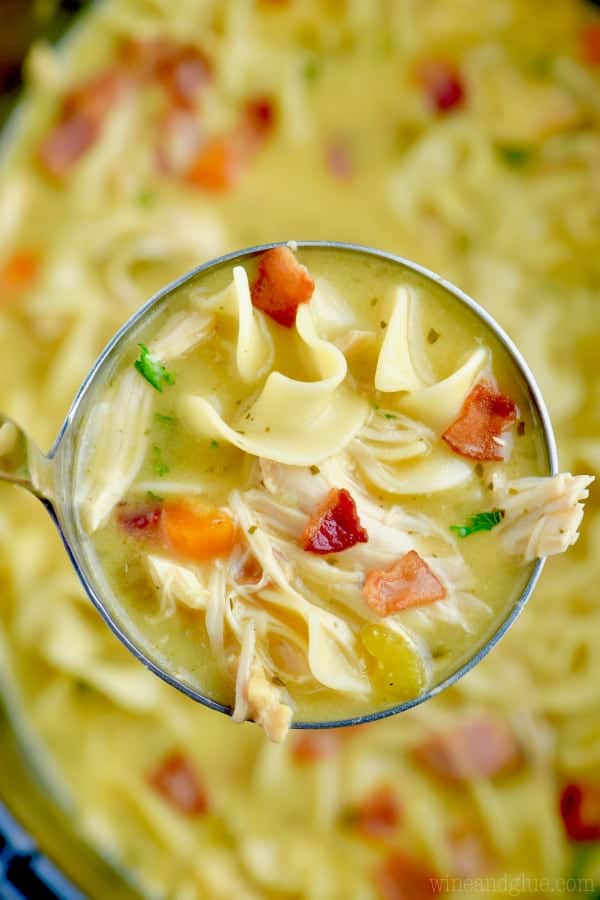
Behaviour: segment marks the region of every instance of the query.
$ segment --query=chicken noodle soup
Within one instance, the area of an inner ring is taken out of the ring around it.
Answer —
[[[201,693],[233,709],[234,720],[256,719],[273,740],[283,740],[292,720],[340,720],[415,699],[458,669],[497,628],[523,591],[537,557],[560,552],[576,539],[589,477],[549,476],[543,436],[524,379],[489,327],[450,293],[394,261],[349,250],[285,245],[246,258],[245,266],[226,263],[185,283],[127,335],[96,395],[80,435],[76,476],[77,505],[87,553],[118,620],[151,657]]]

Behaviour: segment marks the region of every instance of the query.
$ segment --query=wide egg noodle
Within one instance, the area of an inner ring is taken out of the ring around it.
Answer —
[[[375,388],[382,392],[412,391],[425,387],[429,380],[430,368],[423,345],[423,339],[419,321],[419,310],[418,299],[413,289],[405,285],[399,285],[395,289],[387,308],[388,320],[378,359],[375,375]]]
[[[253,307],[247,273],[243,267],[235,266],[233,270],[233,279],[227,287],[210,298],[198,297],[194,301],[201,309],[234,318],[237,322],[236,363],[238,375],[243,382],[250,383],[257,381],[271,368],[274,354],[273,341],[266,325],[263,313]]]
[[[320,375],[316,381],[299,381],[276,371],[270,373],[259,395],[246,412],[229,425],[211,403],[201,396],[186,395],[178,404],[181,421],[199,437],[225,440],[247,453],[293,465],[314,464],[344,449],[361,428],[368,414],[368,402],[343,384],[347,370],[346,360],[338,347],[318,336],[309,305],[303,305],[298,310],[296,322],[297,333],[304,345],[307,361]]]

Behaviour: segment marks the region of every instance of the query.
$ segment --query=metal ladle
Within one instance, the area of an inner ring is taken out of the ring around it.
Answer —
[[[27,489],[42,501],[56,525],[72,563],[91,601],[110,628],[133,655],[151,671],[192,699],[220,712],[231,715],[231,709],[202,694],[159,664],[140,647],[115,619],[98,590],[97,581],[82,551],[72,504],[75,437],[89,407],[91,389],[114,361],[132,331],[149,313],[166,304],[174,292],[218,268],[242,263],[279,244],[268,244],[235,252],[201,265],[162,289],[130,318],[115,335],[90,369],[75,398],[51,450],[45,455],[16,423],[0,413],[0,480],[12,482]],[[294,242],[298,249],[319,248],[358,254],[397,264],[401,272],[435,284],[465,306],[486,325],[506,351],[520,375],[539,423],[545,448],[548,474],[556,474],[558,470],[557,454],[553,430],[547,410],[532,373],[515,345],[494,319],[465,293],[438,275],[407,259],[363,246],[334,242]],[[345,726],[369,722],[401,712],[427,700],[453,684],[486,656],[514,622],[530,597],[546,561],[538,558],[533,564],[528,580],[521,594],[491,637],[475,650],[474,655],[452,673],[421,696],[369,714],[334,721],[294,722],[292,727],[303,729]]]

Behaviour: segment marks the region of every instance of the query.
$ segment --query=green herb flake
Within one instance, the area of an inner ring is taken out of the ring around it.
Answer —
[[[144,344],[139,344],[140,350],[140,358],[134,362],[134,367],[157,391],[162,392],[163,388],[163,384],[173,385],[175,381],[174,375],[153,356]]]
[[[430,328],[427,337],[427,342],[432,345],[436,343],[440,337],[440,333],[435,330],[434,328]]]
[[[316,475],[320,474],[320,469],[319,467],[315,465],[311,465],[310,467],[310,471],[312,475]]]
[[[387,321],[383,320],[381,320],[380,322],[380,326],[383,330],[384,329],[387,327]]]
[[[500,160],[507,165],[516,168],[524,167],[532,160],[532,150],[526,146],[515,144],[497,144],[495,148]]]
[[[138,205],[143,207],[147,207],[152,205],[155,199],[155,193],[151,189],[147,188],[143,188],[138,191],[136,196],[136,200]]]
[[[148,499],[157,502],[163,502],[165,498],[157,494],[153,491],[152,490],[148,490],[146,495]]]
[[[257,531],[258,526],[255,523],[248,528],[248,534],[252,535],[253,534]]]
[[[379,302],[379,298],[377,297],[373,297],[370,301],[370,303],[371,307],[375,307],[378,303]]]
[[[210,442],[210,447],[214,449],[218,448],[220,446],[218,441],[214,439],[213,438]]]
[[[450,525],[450,530],[457,534],[459,538],[464,538],[478,532],[489,531],[501,522],[505,514],[503,510],[495,509],[495,510],[475,514],[468,517],[466,524],[460,525]]]
[[[317,57],[311,56],[306,61],[304,65],[304,76],[306,81],[310,83],[317,81],[321,74],[322,70],[322,66],[321,62]]]
[[[156,412],[154,417],[158,423],[168,425],[175,424],[177,421],[176,417]]]
[[[397,418],[398,417],[394,414],[390,413],[385,413],[384,416],[387,420],[393,420]]]

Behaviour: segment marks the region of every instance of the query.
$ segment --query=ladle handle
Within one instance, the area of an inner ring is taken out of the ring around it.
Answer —
[[[41,499],[46,500],[51,500],[53,495],[52,462],[44,456],[30,437],[14,422],[0,412],[0,481],[8,481],[22,486]]]

